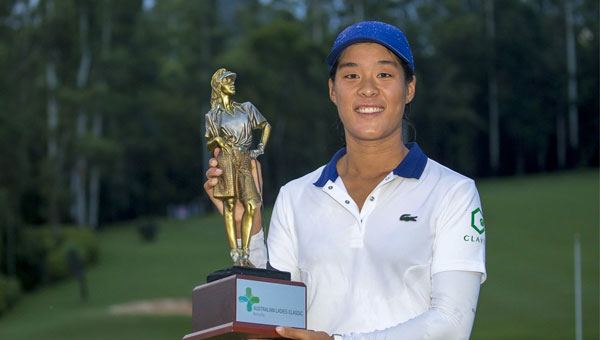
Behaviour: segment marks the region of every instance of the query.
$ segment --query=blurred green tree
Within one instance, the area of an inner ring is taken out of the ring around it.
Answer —
[[[487,0],[460,0],[428,1],[406,0],[374,1],[367,0],[159,1],[8,0],[0,2],[0,144],[10,146],[0,149],[0,189],[6,198],[2,203],[15,225],[50,223],[57,232],[64,221],[96,227],[106,222],[147,215],[164,214],[168,205],[198,202],[205,209],[209,207],[202,190],[208,154],[205,150],[203,118],[208,109],[210,75],[221,66],[239,73],[237,101],[252,101],[274,126],[272,138],[263,157],[266,201],[272,203],[280,185],[325,163],[344,142],[336,111],[327,94],[327,66],[324,61],[334,38],[343,27],[358,20],[383,20],[401,27],[410,39],[415,57],[418,87],[410,115],[416,127],[416,139],[431,158],[470,176],[507,175],[580,166],[598,166],[598,2],[591,0],[572,0],[578,88],[579,147],[569,147],[565,19],[564,3],[556,0],[493,1],[494,39],[487,30],[490,14]],[[492,122],[490,80],[496,76],[498,125]],[[490,148],[491,136],[497,125],[498,145]],[[496,151],[499,163],[497,170],[492,161]],[[70,191],[71,182],[79,183]]]

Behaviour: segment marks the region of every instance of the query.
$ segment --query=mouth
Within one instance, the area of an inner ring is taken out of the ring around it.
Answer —
[[[380,106],[360,106],[356,108],[355,107],[355,112],[362,114],[374,114],[379,113],[384,111],[384,108]]]

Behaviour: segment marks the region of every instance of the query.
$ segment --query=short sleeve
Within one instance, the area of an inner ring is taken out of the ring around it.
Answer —
[[[249,102],[246,102],[242,105],[246,106],[247,112],[248,112],[251,125],[252,128],[256,128],[261,124],[267,120],[264,117],[260,112],[253,104]]]
[[[211,139],[217,137],[218,135],[218,129],[217,124],[215,120],[215,115],[214,111],[210,110],[205,116],[205,136],[207,139]]]
[[[436,227],[436,235],[433,252],[431,276],[439,272],[456,270],[482,272],[482,282],[486,280],[485,256],[486,229],[480,199],[475,184],[472,180],[464,180],[451,189],[442,204]]]
[[[290,272],[292,280],[296,281],[300,281],[300,274],[297,257],[297,239],[294,231],[293,218],[291,212],[289,200],[285,192],[283,186],[276,200],[271,219],[267,240],[269,256],[269,264],[277,270]]]

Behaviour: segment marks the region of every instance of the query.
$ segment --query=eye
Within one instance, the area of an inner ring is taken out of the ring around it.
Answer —
[[[343,76],[345,77],[343,78],[348,79],[358,79],[358,75],[356,74],[348,74]]]
[[[381,73],[377,76],[380,78],[389,78],[393,77],[390,73],[386,73],[385,72]]]

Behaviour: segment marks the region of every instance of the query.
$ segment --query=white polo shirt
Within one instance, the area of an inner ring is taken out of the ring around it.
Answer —
[[[416,143],[408,143],[409,152],[404,159],[371,193],[360,210],[346,190],[336,168],[337,160],[346,153],[345,147],[337,152],[328,164],[307,175],[292,181],[281,188],[272,215],[268,238],[269,262],[275,269],[291,272],[293,280],[305,282],[307,289],[307,328],[332,333],[368,332],[394,326],[427,311],[430,306],[431,276],[439,272],[456,270],[480,272],[485,281],[485,227],[478,193],[473,181],[427,158]]]

